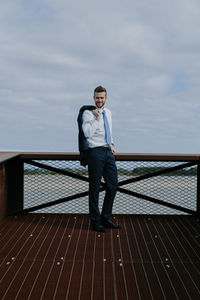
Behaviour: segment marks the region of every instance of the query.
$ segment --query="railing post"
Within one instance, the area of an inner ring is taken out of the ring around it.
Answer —
[[[2,162],[0,164],[0,220],[4,218],[6,214],[6,183],[5,168],[5,164],[6,163]]]
[[[6,215],[11,215],[15,213],[15,211],[18,211],[23,210],[23,190],[24,186],[23,165],[23,161],[18,157],[16,157],[6,162],[5,174],[6,178],[6,192],[7,196],[6,211]]]
[[[196,210],[197,208],[197,214],[199,218],[200,216],[200,162],[198,162],[197,167],[197,206]]]

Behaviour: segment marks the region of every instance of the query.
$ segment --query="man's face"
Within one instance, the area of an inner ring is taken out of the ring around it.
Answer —
[[[106,93],[104,92],[97,92],[99,93],[95,93],[94,98],[95,103],[98,108],[103,108],[105,103],[107,99]]]

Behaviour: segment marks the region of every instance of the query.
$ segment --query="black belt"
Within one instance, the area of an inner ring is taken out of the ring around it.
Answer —
[[[98,147],[89,148],[89,150],[96,149],[101,149],[107,151],[111,151],[111,147],[109,146],[96,146]]]

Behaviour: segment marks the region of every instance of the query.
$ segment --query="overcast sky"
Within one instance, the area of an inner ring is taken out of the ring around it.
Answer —
[[[106,86],[108,93],[107,107],[111,109],[113,120],[113,135],[117,152],[134,153],[200,153],[200,140],[199,136],[200,112],[200,0],[103,0],[99,1],[91,0],[1,0],[0,7],[0,151],[53,151],[78,152],[77,133],[77,113],[82,104],[93,104],[93,91],[96,86],[101,85]]]

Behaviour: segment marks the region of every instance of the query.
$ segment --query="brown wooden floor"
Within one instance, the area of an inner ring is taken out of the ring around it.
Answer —
[[[91,299],[95,300],[102,299],[135,299],[171,299],[200,299],[200,223],[195,217],[187,216],[136,216],[126,215],[116,216],[115,221],[120,223],[124,227],[120,230],[108,230],[103,235],[90,230],[89,217],[85,215],[51,215],[31,214],[26,216],[8,218],[0,223],[0,299],[21,299],[73,299]]]

